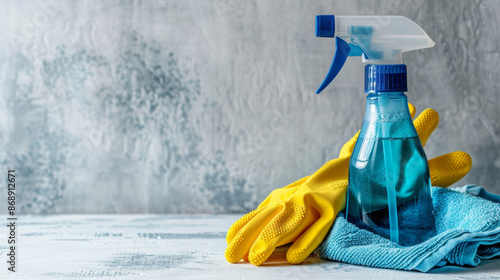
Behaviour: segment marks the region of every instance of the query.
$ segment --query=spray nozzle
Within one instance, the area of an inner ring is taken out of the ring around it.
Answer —
[[[434,46],[434,42],[425,32],[422,28],[408,18],[401,16],[348,16],[318,15],[316,18],[316,37],[335,37],[336,48],[334,56],[328,73],[322,84],[316,93],[320,93],[323,89],[327,87],[340,71],[349,56],[361,56],[363,63],[378,64],[402,64],[402,53],[408,51],[426,48]]]

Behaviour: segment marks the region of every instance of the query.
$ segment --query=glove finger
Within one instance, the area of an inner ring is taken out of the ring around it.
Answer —
[[[294,264],[300,263],[306,259],[321,242],[325,237],[330,229],[337,215],[345,206],[345,199],[348,183],[347,179],[341,181],[337,181],[331,184],[330,188],[338,194],[332,199],[317,200],[319,210],[322,209],[321,217],[314,222],[292,245],[289,249],[286,256],[288,262]]]
[[[229,229],[226,236],[226,241],[228,245],[232,240],[243,227],[253,218],[263,210],[262,207],[261,209],[257,209],[248,213],[236,221]]]
[[[307,211],[305,207],[301,205],[285,205],[280,213],[267,225],[251,247],[248,258],[251,263],[258,266],[268,259],[276,247],[289,243],[296,239],[302,231],[301,227],[305,227],[301,223],[305,216]]]
[[[335,217],[327,216],[323,216],[318,220],[301,235],[292,245],[287,252],[286,257],[287,261],[292,264],[298,264],[302,262],[316,249],[327,234],[333,223]]]
[[[431,109],[425,109],[414,121],[414,125],[421,142],[424,147],[428,139],[431,134],[439,124],[439,115],[435,110]]]
[[[360,131],[358,131],[350,140],[343,145],[339,154],[339,158],[344,157],[349,157],[352,153],[355,146],[355,144],[360,133]],[[415,107],[410,103],[408,103],[408,105],[411,117],[413,119],[415,115],[416,111]]]
[[[408,103],[409,111],[410,111],[411,119],[413,119],[416,113],[416,109],[414,105],[410,103]]]
[[[250,249],[259,235],[267,224],[281,211],[282,207],[283,206],[279,205],[275,207],[266,207],[245,225],[234,237],[228,245],[225,251],[225,256],[227,261],[231,263],[236,263],[248,254]]]
[[[431,181],[432,186],[448,187],[458,181],[466,175],[469,171],[472,165],[472,161],[471,157],[467,153],[459,151],[455,151],[429,160],[429,166]]]

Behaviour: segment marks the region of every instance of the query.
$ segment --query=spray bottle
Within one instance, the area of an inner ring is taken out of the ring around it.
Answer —
[[[316,37],[335,37],[336,47],[335,54],[329,71],[317,93],[326,88],[339,72],[349,56],[360,56],[363,63],[369,63],[365,67],[365,78],[366,108],[363,126],[350,159],[349,178],[346,207],[346,219],[359,227],[372,231],[401,245],[407,246],[420,243],[435,235],[435,228],[431,195],[429,170],[427,160],[410,115],[406,95],[407,88],[406,65],[402,63],[402,52],[432,47],[434,43],[424,30],[408,18],[400,16],[346,16],[320,15],[316,18]]]

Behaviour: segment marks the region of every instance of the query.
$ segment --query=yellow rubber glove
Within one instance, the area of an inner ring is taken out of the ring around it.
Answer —
[[[229,230],[226,238],[228,245],[225,254],[227,260],[234,263],[242,259],[248,260],[255,265],[260,265],[269,257],[276,247],[295,241],[288,251],[286,256],[289,263],[300,263],[316,248],[326,235],[339,211],[344,210],[348,176],[349,158],[358,136],[359,132],[343,146],[338,159],[331,160],[312,175],[301,179],[283,188],[274,190],[256,209],[241,218],[233,224]],[[468,154],[461,152],[454,152],[430,160],[429,165],[432,185],[446,187],[461,179],[470,169],[472,162]],[[429,136],[437,126],[439,119],[437,112],[431,109],[427,109],[419,115],[414,122],[417,132],[423,145],[425,145]],[[415,115],[415,107],[409,104],[411,116]]]
[[[278,203],[259,208],[243,217],[234,224],[228,233],[227,238],[230,242],[226,250],[226,259],[230,262],[238,262],[248,254],[248,260],[255,265],[260,265],[269,257],[276,247],[295,241],[287,253],[287,260],[292,263],[301,263],[304,259],[304,251],[308,255],[318,246],[330,228],[336,215],[344,208],[347,185],[348,165],[349,157],[331,160],[312,175],[296,186],[288,188],[285,192],[281,189],[273,191],[271,196],[278,197],[283,195],[289,196]],[[332,181],[332,173],[339,174]]]

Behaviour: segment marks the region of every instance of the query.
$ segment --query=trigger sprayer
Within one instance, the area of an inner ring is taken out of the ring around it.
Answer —
[[[350,159],[349,172],[349,182],[345,214],[347,220],[361,228],[367,229],[402,245],[412,245],[422,242],[435,235],[435,228],[431,195],[429,170],[426,156],[410,116],[406,94],[407,88],[406,65],[402,63],[402,52],[432,47],[434,43],[421,27],[406,17],[398,16],[346,16],[318,15],[316,19],[316,36],[335,38],[335,53],[328,74],[317,91],[318,94],[329,85],[341,70],[348,57],[359,56],[363,63],[369,63],[365,67],[365,78],[366,108],[363,126]]]

